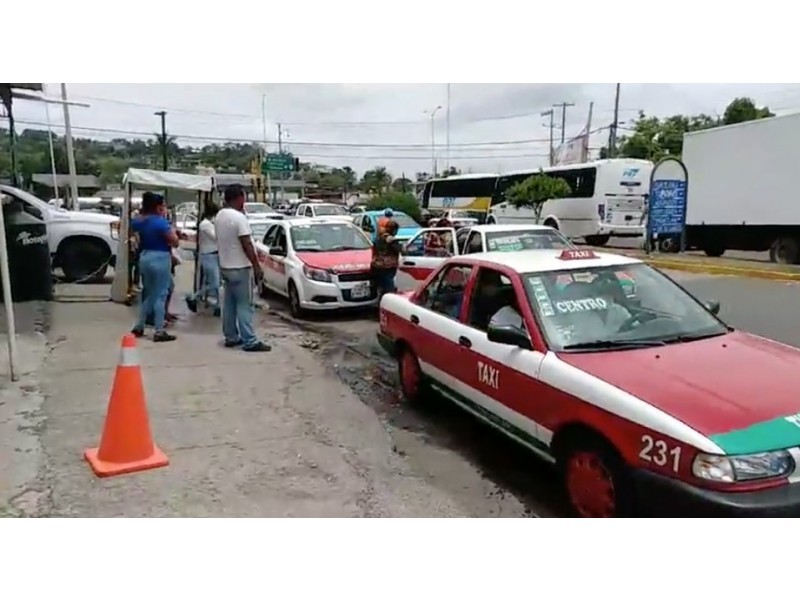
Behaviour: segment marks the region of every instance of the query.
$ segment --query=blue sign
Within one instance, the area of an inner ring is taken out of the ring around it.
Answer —
[[[685,227],[687,207],[687,182],[683,180],[657,180],[652,182],[649,197],[648,215],[649,233],[653,235],[660,235],[671,234],[678,235],[683,233]]]

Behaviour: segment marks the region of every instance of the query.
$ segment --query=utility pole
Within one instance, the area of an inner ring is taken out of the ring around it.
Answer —
[[[76,168],[70,117],[69,107],[67,95],[66,84],[61,82],[61,93],[63,106],[66,144],[70,182],[70,202],[68,207],[73,210],[77,209],[78,205],[78,189]]]
[[[570,107],[574,107],[576,105],[573,103],[561,102],[563,103],[555,104],[552,107],[561,109],[561,141],[562,147],[566,140],[566,109]]]
[[[451,166],[450,157],[450,125],[451,103],[451,84],[448,82],[446,90],[446,147],[445,166],[448,171]]]
[[[555,121],[554,123],[555,114],[553,109],[550,109],[541,113],[541,117],[549,117],[549,165],[552,166],[554,165],[554,135]]]
[[[283,155],[283,147],[282,143],[283,135],[282,124],[278,122],[277,126],[278,130],[278,148],[279,154]],[[281,203],[285,205],[285,187],[284,182],[286,173],[281,173],[280,191],[281,193]]]
[[[153,114],[160,117],[161,121],[161,133],[160,138],[162,157],[162,171],[168,171],[168,157],[167,144],[166,123],[165,119],[167,114],[166,111],[160,111]]]
[[[435,117],[437,112],[442,109],[442,106],[438,106],[431,111],[426,111],[430,118],[431,126],[431,152],[432,168],[433,172],[432,174],[433,178],[436,178],[437,170],[435,135]]]
[[[610,130],[608,158],[614,158],[616,154],[616,150],[619,121],[619,109],[620,99],[621,83],[616,84],[614,119],[612,126]]]

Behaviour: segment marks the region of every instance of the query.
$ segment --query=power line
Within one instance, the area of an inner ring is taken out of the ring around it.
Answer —
[[[292,141],[292,146],[344,148],[373,148],[406,149],[410,150],[419,149],[430,150],[431,144],[370,143],[338,142],[314,142]],[[454,148],[464,148],[502,146],[519,146],[528,144],[545,143],[549,139],[543,138],[539,139],[493,141],[491,142],[471,142],[450,144]],[[232,138],[213,136],[203,136],[173,133],[172,136],[179,139],[200,141],[257,144],[262,144],[264,141],[251,138]],[[153,137],[153,133],[112,128],[82,127],[73,126],[73,129],[90,132]],[[15,123],[38,126],[47,126],[44,122],[21,120],[15,120]],[[59,124],[50,124],[55,128],[64,128]],[[268,140],[268,143],[276,144],[278,140]]]

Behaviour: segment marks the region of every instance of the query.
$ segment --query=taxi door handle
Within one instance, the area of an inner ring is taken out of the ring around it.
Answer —
[[[411,323],[415,325],[419,325],[420,321],[418,317],[415,315],[411,315],[410,319]]]
[[[405,266],[416,266],[416,263],[412,261],[407,261],[407,260],[403,262],[404,267]]]
[[[458,341],[459,341],[459,345],[466,348],[471,348],[472,346],[472,341],[467,338],[463,336],[461,336]]]

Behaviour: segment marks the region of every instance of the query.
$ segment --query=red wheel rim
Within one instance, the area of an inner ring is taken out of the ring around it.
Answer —
[[[573,506],[582,518],[610,518],[614,516],[616,511],[616,501],[613,480],[610,473],[600,457],[596,454],[591,452],[577,452],[570,457],[567,467],[567,487],[571,502]]]
[[[411,352],[405,352],[402,359],[401,368],[402,383],[403,389],[407,397],[414,397],[417,393],[419,388],[420,372],[417,360]]]

